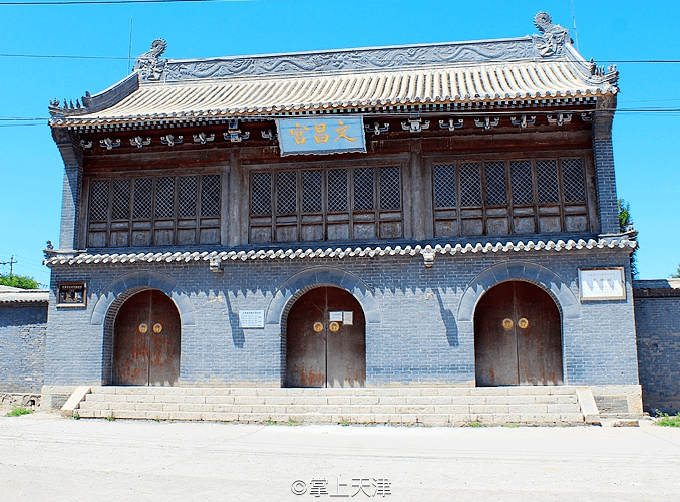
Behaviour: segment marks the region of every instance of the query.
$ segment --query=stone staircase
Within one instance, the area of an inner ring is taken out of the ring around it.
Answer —
[[[462,426],[474,423],[485,425],[519,424],[524,425],[557,425],[597,423],[588,407],[588,397],[593,400],[589,389],[570,387],[447,388],[441,387],[405,388],[351,388],[329,389],[147,387],[80,387],[62,409],[62,414],[84,418],[209,421],[248,423],[379,424],[412,425]]]

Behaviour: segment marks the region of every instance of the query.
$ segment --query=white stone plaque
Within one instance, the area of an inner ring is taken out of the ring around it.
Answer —
[[[614,267],[616,268],[598,269],[579,269],[579,278],[580,296],[582,300],[599,300],[626,299],[626,292],[624,272],[624,267]]]
[[[343,324],[348,325],[353,325],[353,312],[351,311],[344,311],[343,314]]]
[[[265,324],[264,310],[239,310],[239,318],[240,324],[242,328],[263,328]]]
[[[329,320],[332,321],[337,321],[342,322],[343,320],[343,312],[341,311],[332,311],[330,312],[329,313]]]

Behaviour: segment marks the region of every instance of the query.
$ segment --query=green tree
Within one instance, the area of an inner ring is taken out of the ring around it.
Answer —
[[[679,263],[677,270],[669,276],[671,277],[669,278],[679,278],[680,280],[680,265]]]
[[[619,218],[620,230],[622,233],[627,231],[629,225],[633,223],[630,212],[630,204],[623,199],[619,199],[618,202]]]
[[[0,275],[0,285],[10,286],[13,287],[27,289],[38,289],[38,283],[32,277],[13,275]]]
[[[623,199],[619,199],[618,202],[619,218],[620,232],[623,233],[627,231],[633,224],[632,216],[630,210],[630,204]],[[633,252],[630,259],[631,275],[636,280],[639,276],[639,272],[637,266],[637,251],[639,247],[639,241],[638,245]]]

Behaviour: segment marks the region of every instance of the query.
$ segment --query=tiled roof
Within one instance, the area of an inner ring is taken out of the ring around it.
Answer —
[[[394,106],[429,104],[455,104],[493,101],[602,96],[618,92],[616,70],[612,68],[606,72],[587,62],[572,48],[567,31],[540,13],[535,22],[542,35],[504,40],[344,50],[336,51],[224,58],[208,60],[166,60],[159,57],[165,49],[165,41],[156,40],[150,51],[138,58],[134,73],[114,86],[94,96],[85,95],[82,106],[60,107],[57,101],[50,107],[52,127],[77,126],[96,126],[109,123],[125,123],[149,120],[185,120],[218,119],[232,116],[265,116],[329,110],[357,110]]]
[[[47,302],[49,297],[49,292],[45,290],[34,290],[24,289],[0,285],[0,303],[4,304],[7,303],[18,303],[41,302]]]
[[[94,254],[86,253],[69,255],[63,254],[49,256],[43,263],[49,266],[91,264],[105,264],[147,262],[196,262],[200,261],[214,263],[234,261],[277,259],[341,258],[352,257],[419,256],[426,260],[434,259],[437,254],[450,255],[473,253],[505,253],[514,252],[563,251],[593,249],[636,248],[636,242],[623,236],[612,238],[547,241],[539,241],[495,243],[418,245],[394,246],[315,248],[264,249],[243,251],[201,252],[129,253]]]

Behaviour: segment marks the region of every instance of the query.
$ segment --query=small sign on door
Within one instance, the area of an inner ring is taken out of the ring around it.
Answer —
[[[330,312],[329,313],[329,320],[332,321],[338,321],[342,322],[343,320],[343,312],[341,311],[332,311]]]
[[[353,312],[351,311],[346,311],[344,312],[343,313],[343,318],[342,320],[344,325],[352,325],[353,323]]]

